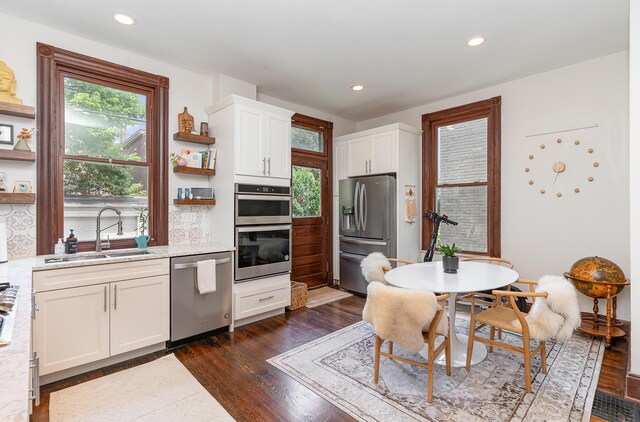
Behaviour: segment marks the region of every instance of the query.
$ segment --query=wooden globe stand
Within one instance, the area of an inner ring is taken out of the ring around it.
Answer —
[[[605,286],[607,292],[605,297],[594,298],[593,314],[587,313],[582,313],[582,320],[581,324],[578,328],[579,331],[595,336],[601,337],[605,337],[606,343],[606,347],[610,347],[612,338],[624,337],[626,333],[620,327],[623,323],[618,320],[616,315],[617,309],[617,297],[612,295],[612,289],[631,284],[628,280],[623,283],[612,283],[604,281],[598,281],[592,280],[591,283],[599,284]],[[599,299],[606,299],[606,315],[599,315]],[[572,278],[568,277],[572,282]]]

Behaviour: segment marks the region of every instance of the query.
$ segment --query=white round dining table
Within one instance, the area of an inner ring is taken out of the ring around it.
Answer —
[[[456,333],[455,325],[456,319],[456,298],[459,293],[497,289],[517,281],[519,277],[517,272],[504,266],[479,262],[460,262],[460,267],[457,273],[453,274],[444,273],[441,261],[420,263],[401,266],[388,271],[385,275],[385,279],[390,285],[411,290],[424,290],[436,293],[449,293],[448,306],[448,312],[450,328],[450,343],[451,363],[453,367],[466,367],[468,336]],[[483,344],[475,343],[473,350],[472,364],[476,364],[484,360],[487,355],[487,349]],[[441,354],[437,361],[440,365],[445,365],[445,355]]]

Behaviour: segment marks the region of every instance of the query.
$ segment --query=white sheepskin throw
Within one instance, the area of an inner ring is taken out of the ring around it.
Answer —
[[[434,293],[426,291],[415,291],[392,287],[379,283],[369,283],[367,291],[368,295],[363,311],[363,319],[372,325],[376,334],[383,339],[392,341],[408,351],[419,352],[423,347],[425,343],[422,332],[428,330],[433,319],[440,308]],[[446,335],[448,331],[448,319],[443,315],[437,328],[437,332]]]
[[[569,339],[576,328],[580,325],[581,319],[576,288],[562,276],[546,275],[539,279],[535,292],[548,292],[548,298],[536,298],[526,318],[529,328],[531,338],[541,341],[550,338],[554,338],[558,341],[563,342]],[[512,323],[515,327],[520,327],[519,321],[515,319]]]
[[[382,253],[378,252],[373,252],[361,261],[361,267],[362,273],[364,277],[368,283],[375,282],[380,282],[385,283],[383,267],[391,267],[391,263]]]

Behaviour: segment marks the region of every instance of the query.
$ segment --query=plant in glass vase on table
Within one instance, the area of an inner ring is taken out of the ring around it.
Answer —
[[[148,235],[144,235],[147,230],[147,227],[149,215],[149,207],[139,208],[138,224],[139,228],[139,235],[135,237],[136,245],[137,243],[138,248],[145,248],[148,246],[148,242],[150,238]]]
[[[443,254],[443,268],[445,273],[457,273],[459,266],[459,257],[455,256],[456,253],[461,252],[461,249],[454,243],[450,245],[438,245],[438,251]]]

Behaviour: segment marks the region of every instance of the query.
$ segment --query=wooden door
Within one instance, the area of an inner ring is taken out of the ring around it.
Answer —
[[[109,357],[109,284],[95,285],[42,292],[35,295],[36,303],[38,307],[33,326],[33,349],[40,355],[40,376],[92,362]]]
[[[122,353],[159,343],[169,339],[169,291],[170,287],[169,275],[158,276],[111,283],[111,340],[110,351],[112,356]]]
[[[293,222],[292,245],[292,280],[304,282],[311,288],[333,283],[332,276],[332,252],[333,246],[331,230],[332,187],[331,183],[332,135],[332,123],[297,114],[292,117],[292,153],[291,157],[292,171],[292,208]]]

